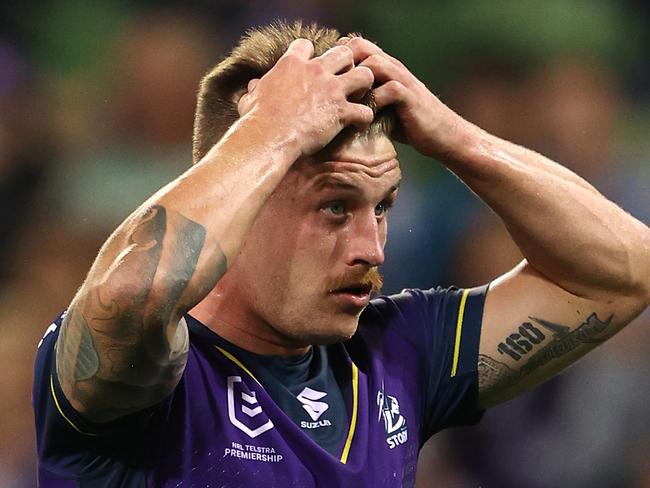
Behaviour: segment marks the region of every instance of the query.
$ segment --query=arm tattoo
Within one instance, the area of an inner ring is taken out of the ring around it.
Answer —
[[[91,419],[101,421],[116,418],[155,403],[171,392],[182,375],[189,351],[189,337],[185,321],[178,318],[195,303],[204,297],[226,271],[226,258],[218,245],[209,251],[206,268],[197,273],[197,265],[205,247],[206,229],[201,225],[161,206],[154,206],[135,218],[125,246],[111,260],[91,272],[87,281],[64,319],[57,345],[57,371],[62,385],[73,406],[81,407]],[[194,279],[192,289],[188,291],[188,284]]]
[[[504,383],[508,383],[510,379],[516,376],[517,372],[513,370],[506,365],[486,355],[480,354],[478,361],[478,371],[480,387],[480,391],[484,391],[492,389],[495,386],[499,386]]]
[[[96,374],[99,368],[99,357],[94,345],[92,337],[87,323],[81,314],[74,310],[65,317],[65,323],[76,322],[72,325],[68,325],[62,328],[60,333],[59,340],[63,347],[63,350],[57,353],[66,357],[76,357],[74,364],[70,361],[65,361],[61,363],[60,377],[69,378],[74,378],[74,381],[80,381],[91,378]]]
[[[510,334],[506,340],[497,346],[497,353],[506,355],[516,361],[520,361],[523,357],[532,352],[531,356],[516,370],[486,354],[481,354],[478,361],[479,389],[480,393],[506,389],[518,383],[540,368],[557,359],[562,359],[582,345],[596,345],[605,341],[604,332],[610,327],[613,315],[603,321],[599,319],[596,313],[592,313],[581,325],[573,330],[568,326],[552,322],[541,318],[529,317],[539,328],[533,326],[530,322],[525,322],[519,329],[519,334]],[[538,328],[543,329],[553,337],[550,342],[535,351],[535,347],[547,336]]]

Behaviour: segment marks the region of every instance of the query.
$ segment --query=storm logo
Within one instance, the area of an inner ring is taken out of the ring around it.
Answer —
[[[386,441],[390,449],[394,448],[405,443],[408,439],[408,434],[406,420],[400,413],[399,403],[396,397],[385,394],[382,382],[382,388],[377,392],[378,422],[383,419],[384,426],[387,438]]]

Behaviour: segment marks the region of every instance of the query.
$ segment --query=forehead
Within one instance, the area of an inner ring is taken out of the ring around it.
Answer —
[[[354,136],[329,147],[313,156],[300,161],[292,168],[293,178],[288,178],[302,187],[317,191],[335,188],[349,188],[371,193],[383,193],[389,188],[397,186],[401,178],[401,172],[395,149],[390,139],[384,136]]]

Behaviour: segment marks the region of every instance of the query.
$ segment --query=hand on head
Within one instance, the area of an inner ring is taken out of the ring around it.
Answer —
[[[395,140],[408,143],[424,155],[435,157],[445,156],[453,151],[453,145],[457,143],[458,128],[464,121],[435,97],[425,85],[411,73],[403,63],[388,54],[375,44],[360,37],[342,37],[338,42],[352,51],[355,66],[369,68],[373,74],[374,82],[373,94],[377,109],[390,105],[394,105],[398,118],[392,136]]]
[[[353,125],[361,128],[370,124],[375,116],[371,108],[353,101],[355,94],[367,92],[373,86],[374,76],[368,67],[355,65],[353,53],[349,47],[339,45],[330,49],[320,56],[313,57],[314,48],[311,42],[305,39],[297,39],[291,43],[288,49],[271,70],[259,79],[249,81],[248,89],[238,102],[239,115],[256,114],[268,116],[268,120],[291,131],[300,144],[302,155],[310,155],[324,147],[346,126]]]
[[[373,122],[374,114],[368,106],[357,103],[364,94],[372,90],[377,109],[393,105],[399,118],[392,135],[395,140],[408,143],[423,154],[442,159],[453,153],[462,138],[462,130],[471,126],[447,107],[397,59],[384,52],[378,45],[360,37],[342,37],[336,46],[317,57],[313,57],[314,47],[307,39],[296,39],[272,69],[260,79],[251,79],[247,92],[239,99],[238,109],[241,116],[257,108],[270,114],[275,123],[287,123],[300,139],[302,155],[310,155],[327,145],[345,126],[352,125],[362,128]]]

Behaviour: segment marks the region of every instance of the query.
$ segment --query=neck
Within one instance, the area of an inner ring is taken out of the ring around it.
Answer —
[[[221,282],[198,304],[190,310],[189,314],[223,338],[241,348],[254,353],[262,355],[295,356],[305,354],[311,346],[298,345],[292,344],[290,340],[282,335],[247,306],[242,299],[243,295],[227,284]]]

